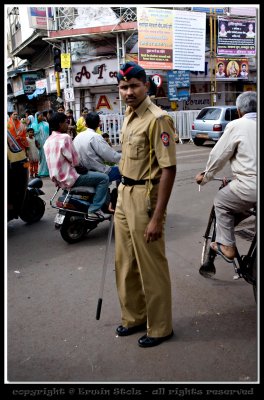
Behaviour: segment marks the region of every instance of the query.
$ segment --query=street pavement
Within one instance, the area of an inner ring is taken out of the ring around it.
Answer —
[[[20,220],[10,221],[6,228],[7,247],[6,252],[6,284],[5,299],[6,307],[5,380],[10,384],[16,383],[49,384],[76,384],[75,394],[81,397],[84,386],[96,384],[98,388],[121,385],[148,384],[160,389],[160,395],[180,395],[175,392],[168,393],[168,385],[174,387],[204,384],[205,388],[200,394],[206,394],[206,384],[245,384],[246,390],[254,390],[259,381],[258,358],[258,314],[252,287],[243,280],[233,280],[234,271],[232,266],[218,256],[216,260],[217,273],[213,279],[207,279],[199,275],[203,237],[214,195],[218,189],[219,182],[210,182],[199,190],[194,176],[204,169],[212,145],[197,147],[191,143],[177,144],[177,175],[168,208],[166,228],[166,250],[169,263],[172,283],[174,337],[156,347],[144,349],[136,345],[141,333],[125,337],[117,337],[114,330],[120,323],[120,310],[115,286],[114,263],[114,234],[111,243],[104,287],[101,315],[99,320],[95,319],[98,300],[109,222],[103,222],[81,242],[71,245],[65,242],[54,226],[55,209],[50,206],[49,200],[56,189],[48,177],[44,179],[46,209],[44,217],[38,223],[29,225]],[[242,237],[238,239],[240,248],[246,251],[249,242]],[[228,165],[219,176],[231,174]]]

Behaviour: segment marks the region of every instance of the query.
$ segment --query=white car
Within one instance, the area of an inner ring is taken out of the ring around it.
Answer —
[[[216,142],[221,136],[228,122],[238,118],[238,115],[236,106],[209,106],[203,108],[195,119],[192,124],[191,134],[193,141],[195,145],[200,146],[207,140]]]

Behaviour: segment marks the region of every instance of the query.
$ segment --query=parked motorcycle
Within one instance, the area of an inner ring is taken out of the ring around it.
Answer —
[[[60,234],[65,241],[72,244],[82,240],[84,236],[96,228],[98,224],[106,220],[110,220],[111,214],[107,217],[93,220],[89,219],[87,213],[90,204],[92,203],[95,192],[95,187],[87,187],[81,186],[79,187],[75,187],[68,190],[57,188],[57,189],[50,201],[50,206],[59,210],[55,217],[55,228],[60,230]],[[106,202],[102,208],[103,213],[109,213],[108,208],[111,201],[112,207],[114,210],[117,197],[117,188],[113,188],[111,191],[109,187]],[[61,189],[62,193],[58,194]],[[56,196],[58,200],[55,200]]]
[[[29,183],[28,176],[28,161],[24,150],[19,145],[8,130],[7,135],[7,142],[8,144],[7,150],[8,173],[7,178],[8,197],[7,195],[8,205],[8,221],[15,219],[21,218],[24,222],[31,223],[39,221],[43,217],[45,210],[45,201],[38,196],[45,194],[41,189],[43,185],[43,181],[39,178],[34,178]]]

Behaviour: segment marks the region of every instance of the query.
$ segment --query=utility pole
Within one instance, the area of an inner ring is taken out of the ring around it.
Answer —
[[[216,77],[215,73],[216,69],[216,33],[217,35],[216,28],[216,14],[215,9],[210,9],[210,18],[209,22],[210,28],[210,92],[211,106],[217,105],[216,104]]]
[[[58,97],[60,97],[61,93],[60,86],[60,73],[57,71],[55,71],[56,84],[57,96]]]
[[[117,33],[116,37],[117,55],[117,59],[118,71],[116,72],[119,72],[121,66],[125,61],[125,47],[124,34],[125,33],[121,32],[121,44],[120,41],[119,33]],[[120,98],[119,103],[120,115],[123,115],[125,110],[125,106],[123,104],[122,106],[122,101]]]
[[[59,99],[61,94],[60,83],[60,72],[62,72],[61,63],[61,51],[59,48],[55,47],[53,48],[54,62],[54,67],[56,83],[57,95]]]

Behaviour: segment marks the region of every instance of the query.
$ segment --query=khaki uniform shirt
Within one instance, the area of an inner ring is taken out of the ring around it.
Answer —
[[[126,111],[121,133],[120,141],[122,145],[122,156],[119,164],[119,168],[122,175],[131,179],[137,180],[146,179],[158,179],[161,175],[161,169],[170,166],[176,165],[176,157],[175,130],[172,120],[166,111],[162,110],[152,102],[148,95],[134,112],[129,106]],[[151,175],[149,178],[150,164],[150,140],[152,150],[151,171]]]

